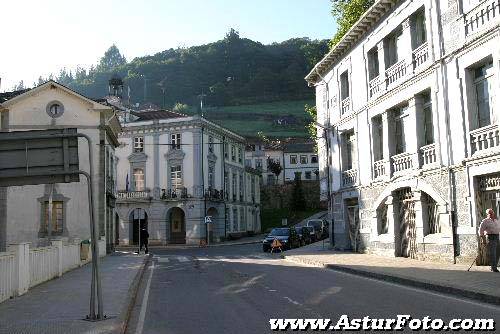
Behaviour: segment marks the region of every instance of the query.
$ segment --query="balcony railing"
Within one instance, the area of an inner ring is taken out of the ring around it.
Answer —
[[[172,200],[183,199],[188,198],[190,197],[187,191],[187,188],[183,187],[179,187],[181,188],[166,189],[162,189],[161,199]]]
[[[397,82],[406,75],[407,69],[405,60],[401,60],[400,62],[396,63],[390,67],[386,70],[386,75],[387,85],[389,86]]]
[[[468,36],[472,34],[477,32],[487,26],[491,25],[493,21],[497,21],[500,17],[500,0],[490,0],[484,2],[480,4],[468,13],[465,16],[464,22],[465,26],[465,35]]]
[[[212,200],[223,200],[224,198],[224,194],[223,190],[219,190],[209,188],[205,190],[205,198]]]
[[[380,92],[381,88],[381,83],[380,76],[377,76],[369,82],[369,91],[370,97],[372,97],[376,95]]]
[[[383,160],[377,160],[379,161],[375,161],[373,165],[373,169],[374,179],[377,179],[382,177],[386,175],[386,167],[387,161]]]
[[[349,112],[351,109],[351,101],[350,97],[348,97],[343,100],[342,99],[341,106],[341,113],[343,114]]]
[[[136,191],[129,191],[121,190],[117,192],[117,199],[147,199],[151,197],[150,194],[150,190]]]
[[[471,139],[471,150],[473,155],[479,152],[489,151],[496,148],[498,149],[500,146],[499,129],[498,125],[490,125],[470,132]]]
[[[343,187],[347,187],[355,185],[357,181],[357,170],[353,169],[352,169],[342,172],[342,183]]]
[[[413,167],[413,163],[412,154],[407,152],[405,152],[391,157],[392,163],[392,168],[395,174],[396,173],[403,172],[403,171],[414,168]]]
[[[433,164],[437,162],[437,158],[436,153],[435,144],[430,144],[420,148],[420,150],[422,165],[429,165]]]
[[[427,61],[429,57],[428,48],[428,43],[424,43],[416,49],[414,50],[412,55],[413,57],[413,64],[415,70]]]

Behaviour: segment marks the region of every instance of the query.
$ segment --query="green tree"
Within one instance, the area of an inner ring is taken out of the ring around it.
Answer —
[[[306,104],[304,108],[306,113],[311,120],[306,126],[306,128],[308,132],[311,139],[315,141],[317,140],[317,128],[316,124],[317,120],[317,111],[316,106],[311,106],[307,104]]]
[[[331,0],[332,4],[332,9],[331,13],[336,20],[337,26],[337,31],[332,39],[329,44],[330,48],[333,48],[342,38],[357,21],[375,2],[375,0]]]
[[[283,169],[279,161],[275,161],[269,157],[267,159],[267,166],[270,171],[276,176],[276,181],[278,181],[278,177]]]
[[[296,173],[294,181],[294,183],[292,191],[292,197],[291,202],[293,211],[301,211],[305,209],[305,198],[301,181],[300,173]]]
[[[100,60],[98,68],[101,70],[109,71],[121,65],[127,64],[126,59],[123,55],[122,56],[119,50],[115,44],[113,44],[104,54],[104,55]]]
[[[189,108],[190,107],[186,104],[182,104],[184,103],[177,102],[172,109],[174,112],[183,113],[187,112]]]

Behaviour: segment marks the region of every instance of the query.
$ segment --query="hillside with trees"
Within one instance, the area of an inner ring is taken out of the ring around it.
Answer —
[[[205,106],[220,107],[280,101],[303,100],[310,100],[314,98],[314,90],[308,88],[303,78],[314,65],[328,50],[328,40],[311,40],[307,38],[295,38],[283,42],[266,45],[239,36],[238,32],[232,28],[222,40],[205,45],[165,50],[154,55],[135,58],[128,62],[115,45],[109,48],[96,66],[87,69],[79,68],[74,71],[63,70],[53,78],[88,97],[102,97],[107,91],[108,81],[113,75],[117,75],[123,79],[126,85],[125,94],[130,90],[130,99],[132,103],[150,102],[170,109],[177,103],[193,106],[198,105],[199,96],[203,94]],[[47,78],[39,78],[42,83]]]

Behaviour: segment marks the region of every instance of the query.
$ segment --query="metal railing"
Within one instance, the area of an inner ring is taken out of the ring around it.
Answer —
[[[413,167],[413,161],[412,154],[407,152],[405,152],[391,157],[392,163],[392,168],[394,172],[395,173],[402,172],[406,170],[414,168]]]
[[[212,200],[223,200],[224,198],[224,191],[210,188],[209,188],[205,190],[205,198]]]
[[[187,188],[183,187],[179,187],[179,188],[166,189],[162,189],[161,199],[171,200],[184,199],[188,198],[190,197],[188,193]]]
[[[389,86],[397,82],[406,75],[407,71],[407,68],[405,60],[401,60],[390,67],[386,70],[386,76],[387,86]]]
[[[117,192],[117,199],[146,199],[150,197],[150,190],[134,191],[126,191],[122,190]]]
[[[500,0],[490,0],[482,3],[477,6],[464,16],[465,35],[468,36],[479,31],[485,27],[492,25],[493,21],[497,21],[500,17]]]
[[[420,147],[420,152],[422,164],[423,166],[433,164],[437,162],[437,158],[436,154],[435,143],[424,146]]]
[[[416,69],[426,62],[427,61],[429,57],[428,48],[428,42],[424,43],[412,52],[413,62],[414,69]]]
[[[372,97],[378,94],[381,90],[381,83],[380,76],[378,76],[369,81],[369,91],[370,97]]]
[[[387,161],[385,160],[378,160],[373,163],[373,169],[374,179],[377,179],[386,175],[386,167]]]
[[[470,132],[471,150],[472,154],[498,148],[500,147],[499,129],[498,125],[490,125]]]
[[[357,170],[353,169],[349,169],[351,170],[343,171],[342,174],[342,183],[343,187],[347,187],[355,185],[357,181]]]
[[[351,101],[350,97],[346,97],[341,103],[341,113],[343,114],[349,112],[351,109]]]

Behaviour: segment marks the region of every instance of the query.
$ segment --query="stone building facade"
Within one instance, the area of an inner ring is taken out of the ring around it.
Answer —
[[[118,163],[117,168],[118,179],[117,210],[120,217],[119,239],[121,244],[136,244],[139,239],[139,227],[147,227],[150,244],[198,244],[203,241],[216,242],[235,236],[239,236],[260,231],[260,193],[259,174],[256,170],[244,167],[244,138],[199,116],[189,116],[165,110],[133,112],[124,118],[123,131],[119,137],[121,145],[117,150]],[[204,220],[207,215],[213,222],[207,225]]]
[[[500,142],[499,138],[500,102],[500,1],[454,0],[441,1],[431,0],[378,0],[362,17],[343,38],[314,68],[305,78],[315,89],[319,128],[320,180],[323,199],[329,198],[329,210],[335,247],[405,257],[459,259],[476,257],[478,249],[477,230],[486,208],[492,207],[498,212],[500,208]]]

